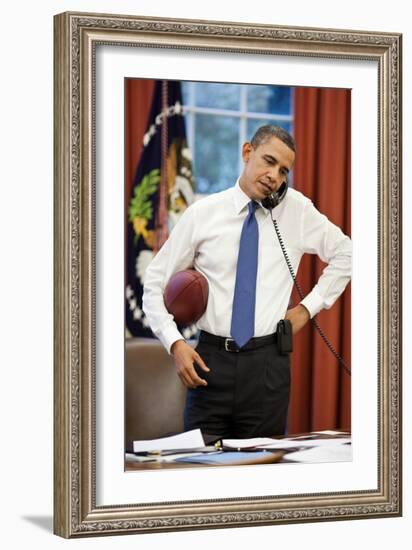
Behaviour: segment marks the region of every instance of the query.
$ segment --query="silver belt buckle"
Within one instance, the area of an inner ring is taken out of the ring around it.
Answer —
[[[241,350],[237,349],[229,349],[228,347],[228,343],[231,342],[235,342],[235,340],[231,338],[226,338],[225,341],[224,345],[225,351],[230,352],[238,352]]]

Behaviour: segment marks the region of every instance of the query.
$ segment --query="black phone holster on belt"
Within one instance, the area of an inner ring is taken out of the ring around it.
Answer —
[[[293,347],[292,326],[290,321],[285,319],[281,319],[278,323],[276,332],[277,336],[277,344],[278,350],[280,355],[286,355],[293,351]]]

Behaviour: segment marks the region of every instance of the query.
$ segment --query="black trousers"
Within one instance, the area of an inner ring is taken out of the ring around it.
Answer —
[[[196,350],[210,369],[210,372],[204,372],[196,363],[194,366],[199,376],[207,381],[208,385],[192,389],[188,388],[184,414],[185,431],[200,428],[203,433],[216,435],[227,438],[269,437],[284,434],[286,429],[290,387],[290,355],[280,355],[275,342],[251,351],[229,352],[211,343],[199,342]]]

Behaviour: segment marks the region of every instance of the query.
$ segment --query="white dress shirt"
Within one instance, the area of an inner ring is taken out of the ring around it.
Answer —
[[[247,203],[251,200],[241,189],[238,181],[234,187],[205,197],[190,205],[182,215],[167,240],[149,265],[145,274],[143,308],[152,330],[169,352],[173,343],[183,337],[177,328],[172,315],[167,312],[163,299],[163,292],[168,281],[175,272],[193,267],[205,276],[209,285],[209,297],[206,311],[196,324],[198,328],[219,336],[230,337],[231,317],[241,230],[244,220],[248,213]],[[289,188],[283,201],[272,211],[296,275],[301,258],[304,253],[316,254],[327,264],[313,290],[301,301],[313,318],[322,308],[330,308],[343,291],[351,276],[351,239],[316,209],[311,201],[300,192]],[[274,333],[279,320],[284,318],[289,303],[293,282],[275,232],[269,210],[259,206],[255,213],[259,231],[258,267],[256,286],[255,327],[254,337],[258,337]]]

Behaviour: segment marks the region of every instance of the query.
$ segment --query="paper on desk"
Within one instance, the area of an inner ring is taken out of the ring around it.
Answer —
[[[231,464],[242,461],[246,462],[254,459],[265,458],[271,455],[271,453],[263,451],[247,452],[236,452],[238,451],[230,452],[226,451],[222,452],[203,454],[191,457],[184,457],[176,460],[176,462],[202,463],[205,464]]]
[[[334,445],[336,446],[316,447],[289,453],[283,457],[283,462],[315,463],[330,462],[352,461],[352,449],[351,445]]]
[[[126,453],[125,456],[126,462],[129,463],[138,462],[136,463],[149,462],[153,462],[153,457],[147,456],[140,456],[136,455],[133,453]]]
[[[174,462],[181,458],[197,456],[202,455],[208,453],[202,453],[195,452],[191,453],[179,453],[167,455],[149,455],[141,456],[131,453],[126,453],[126,462],[131,463],[135,462],[139,463],[154,462],[158,463],[163,462]]]
[[[277,440],[272,443],[264,445],[259,446],[259,448],[266,449],[283,449],[299,447],[330,447],[339,446],[347,443],[351,443],[351,438],[337,438],[335,439],[306,439],[308,440],[299,439]]]
[[[140,452],[161,451],[163,450],[184,449],[196,448],[205,446],[204,440],[199,428],[173,436],[149,440],[139,440],[133,442],[133,450],[135,453]]]
[[[242,439],[222,439],[222,446],[229,447],[235,449],[243,449],[263,445],[270,444],[277,441],[276,439],[263,437],[258,438]]]
[[[222,451],[208,451],[210,452],[206,452],[198,453],[200,452],[186,453],[177,453],[172,455],[168,455],[160,456],[158,460],[161,462],[177,462],[181,460],[183,458],[200,457],[208,455],[213,454],[215,455],[224,452]]]
[[[328,446],[339,445],[351,442],[351,438],[331,438],[333,439],[315,438],[303,439],[303,436],[302,437],[278,439],[272,438],[261,438],[239,439],[223,439],[222,442],[223,446],[238,449],[256,448],[263,449],[285,449],[299,447]]]
[[[321,431],[316,431],[311,433],[313,434],[317,434],[330,435],[334,436],[335,435],[350,435],[350,432],[339,431],[329,430],[325,430]]]

